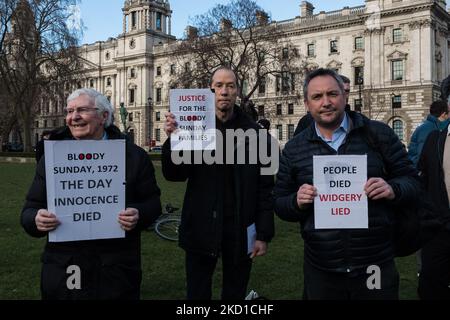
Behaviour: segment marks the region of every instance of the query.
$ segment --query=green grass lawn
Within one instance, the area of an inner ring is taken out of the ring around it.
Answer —
[[[25,233],[18,222],[25,195],[33,177],[35,165],[31,164],[20,164],[0,163],[0,299],[39,299],[40,256],[45,240],[32,238]],[[276,236],[270,244],[268,254],[255,260],[249,288],[270,299],[301,299],[303,288],[302,259],[303,243],[299,234],[299,226],[295,223],[289,223],[276,219]],[[184,253],[175,243],[160,239],[154,232],[146,231],[142,234],[143,279],[142,284],[142,299],[184,299],[185,295]],[[416,276],[415,256],[397,259],[401,282],[401,299],[416,299],[417,280]],[[168,202],[177,207],[181,207],[184,194],[185,184],[166,182],[162,176],[160,166],[156,163],[157,180],[162,192],[161,200],[163,204]],[[220,266],[214,278],[214,298],[218,299],[220,295]]]

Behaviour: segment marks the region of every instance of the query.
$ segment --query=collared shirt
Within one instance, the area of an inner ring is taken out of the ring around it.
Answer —
[[[345,115],[339,127],[333,132],[331,140],[326,139],[321,133],[317,126],[317,124],[315,121],[315,128],[317,135],[331,147],[335,150],[337,151],[344,141],[349,129],[349,122],[347,113],[345,113]]]
[[[101,140],[108,140],[108,136],[106,132],[106,130],[105,130]]]

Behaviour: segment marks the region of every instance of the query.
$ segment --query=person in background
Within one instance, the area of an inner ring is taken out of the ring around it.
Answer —
[[[44,130],[41,136],[41,138],[36,145],[35,150],[35,156],[36,162],[37,164],[44,154],[44,141],[50,138],[50,136],[52,132],[51,130]]]
[[[449,130],[450,126],[443,130],[431,132],[424,144],[418,164],[418,168],[423,182],[424,188],[434,204],[435,208],[443,227],[432,240],[423,247],[421,251],[421,268],[418,291],[419,297],[423,300],[450,300],[450,203],[449,199],[450,191],[450,147]]]
[[[417,166],[422,150],[424,144],[428,136],[432,131],[436,130],[440,131],[447,127],[449,120],[449,105],[446,101],[438,100],[433,102],[430,106],[429,110],[429,114],[426,119],[422,124],[418,126],[412,135],[409,147],[408,148],[408,155],[411,161]]]

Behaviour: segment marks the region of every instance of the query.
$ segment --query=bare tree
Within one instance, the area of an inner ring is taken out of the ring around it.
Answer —
[[[54,84],[70,80],[80,68],[80,63],[77,54],[77,45],[83,28],[70,28],[68,23],[73,20],[74,11],[69,10],[78,4],[78,0],[3,0],[0,6],[2,13],[1,25],[0,72],[0,78],[3,83],[13,112],[17,117],[21,129],[25,151],[31,151],[31,129],[41,96],[50,96],[50,89],[54,95],[59,86]]]
[[[251,98],[259,88],[274,79],[281,90],[292,92],[296,78],[300,80],[305,69],[305,61],[300,55],[297,49],[287,38],[285,34],[277,24],[271,23],[269,15],[252,0],[235,0],[226,5],[218,4],[206,13],[193,18],[193,27],[188,27],[187,38],[180,44],[179,61],[181,73],[177,83],[173,83],[172,87],[178,86],[189,87],[193,85],[205,87],[212,73],[218,66],[227,65],[236,72],[239,89],[238,95],[245,110],[252,115],[256,115]]]

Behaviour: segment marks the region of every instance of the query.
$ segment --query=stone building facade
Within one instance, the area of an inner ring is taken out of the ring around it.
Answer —
[[[371,118],[385,122],[392,126],[403,142],[407,144],[413,131],[426,117],[430,103],[439,97],[441,81],[450,73],[449,36],[450,17],[444,0],[366,0],[364,5],[356,7],[345,7],[340,10],[315,13],[313,4],[303,0],[299,5],[299,15],[289,20],[273,22],[305,58],[308,68],[329,67],[350,78],[352,83],[349,102],[353,109],[359,110]],[[127,125],[137,145],[162,144],[166,138],[163,129],[164,112],[169,108],[169,89],[181,66],[179,57],[175,58],[180,40],[171,35],[171,12],[169,0],[126,0],[123,9],[123,33],[114,38],[79,47],[80,53],[85,62],[85,79],[78,86],[95,88],[107,95],[118,112],[121,102],[128,110]],[[294,90],[280,91],[273,79],[268,79],[265,86],[252,97],[260,117],[267,117],[271,121],[274,134],[283,144],[290,138],[300,117],[305,114],[302,95],[302,82],[296,81]],[[41,131],[64,123],[62,108],[65,102],[49,100],[41,110],[35,129],[37,139]],[[117,111],[116,124],[123,127]],[[187,32],[193,32],[192,28],[187,28]],[[185,61],[190,59],[186,54]]]

